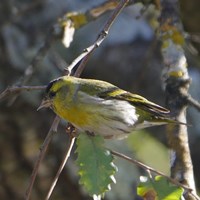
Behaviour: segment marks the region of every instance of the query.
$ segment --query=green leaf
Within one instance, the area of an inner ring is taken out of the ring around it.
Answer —
[[[168,200],[177,200],[181,199],[181,197],[183,193],[183,188],[177,186],[172,184],[164,177],[160,176],[156,176],[155,179],[156,184],[155,185],[156,190],[158,194],[159,199]]]
[[[137,194],[140,196],[147,198],[147,196],[151,195],[151,198],[154,200],[161,200],[159,199],[166,200],[180,200],[184,190],[183,189],[183,188],[176,186],[172,184],[164,177],[160,176],[156,176],[154,180],[152,179],[145,182],[141,182],[137,188]]]
[[[116,172],[116,168],[113,163],[113,157],[108,150],[105,149],[104,145],[104,141],[103,137],[99,136],[90,136],[86,134],[80,134],[77,140],[77,147],[76,151],[78,154],[77,163],[79,167],[80,183],[83,184],[86,189],[91,196],[97,195],[98,196],[103,196],[106,191],[110,190],[110,184],[115,181],[113,176]]]

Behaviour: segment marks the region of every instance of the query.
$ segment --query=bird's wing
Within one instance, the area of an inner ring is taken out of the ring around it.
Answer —
[[[116,87],[113,87],[106,91],[99,94],[98,95],[99,97],[107,99],[115,99],[127,101],[132,105],[137,107],[141,109],[142,110],[149,112],[153,114],[157,114],[163,116],[163,115],[167,115],[170,111],[167,109],[154,103],[149,101],[143,97],[139,95],[130,93],[130,92],[125,91],[120,89]]]
[[[81,79],[85,81],[80,82],[83,83],[79,89],[79,90],[88,94],[96,96],[105,99],[116,99],[120,100],[127,101],[132,105],[141,110],[160,116],[166,116],[170,111],[167,109],[154,103],[149,101],[143,97],[142,96],[125,91],[109,83],[103,81],[86,79]],[[92,87],[88,86],[92,85]]]

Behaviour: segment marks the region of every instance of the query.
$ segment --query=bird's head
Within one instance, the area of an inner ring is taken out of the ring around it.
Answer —
[[[61,99],[61,95],[66,95],[69,87],[69,81],[66,80],[69,78],[65,77],[61,77],[53,80],[47,85],[45,93],[45,96],[40,105],[38,109],[36,110],[39,110],[43,108],[49,108],[53,109],[54,103],[55,100],[59,98],[60,99]],[[61,92],[64,90],[65,90],[65,92]]]

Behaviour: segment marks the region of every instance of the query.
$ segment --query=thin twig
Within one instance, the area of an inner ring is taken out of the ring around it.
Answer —
[[[77,63],[81,61],[80,65],[79,66],[74,75],[74,76],[79,77],[81,74],[84,68],[87,61],[88,61],[89,57],[94,50],[95,49],[103,42],[107,35],[111,26],[116,18],[125,6],[127,4],[128,0],[124,0],[120,2],[107,22],[104,27],[103,31],[102,31],[97,39],[94,44],[89,47],[79,56],[72,62],[72,64],[67,67],[67,71],[70,73]],[[54,188],[63,169],[70,155],[71,150],[73,146],[75,139],[75,137],[71,137],[70,140],[69,146],[66,152],[66,154],[62,163],[52,183],[48,193],[45,200],[48,200],[50,197]]]
[[[166,178],[171,182],[177,185],[182,187],[187,190],[191,191],[192,189],[187,186],[183,185],[177,181],[171,178],[163,173],[148,166],[140,162],[125,155],[121,153],[111,150],[110,149],[111,154],[115,155],[116,156],[120,157],[130,162],[135,164],[140,167],[146,170],[153,172]]]
[[[82,60],[81,64],[80,64],[78,69],[77,70],[75,74],[75,76],[80,76],[81,72],[82,72],[84,67],[85,67],[86,61],[87,61],[89,56],[93,51],[95,49],[99,47],[100,45],[105,39],[108,34],[111,27],[117,17],[123,9],[127,4],[130,1],[128,0],[122,0],[117,6],[115,10],[114,10],[112,14],[109,18],[94,44],[93,44],[84,50],[82,54],[81,54],[69,65],[67,69],[70,71],[72,71],[72,70],[76,65],[78,63]]]
[[[148,166],[140,162],[125,155],[121,153],[111,150],[108,151],[110,151],[112,155],[119,157],[132,163],[146,170],[147,171],[149,171],[162,176],[166,178],[167,180],[176,185],[180,187],[181,187],[186,190],[191,194],[198,200],[200,200],[200,197],[194,192],[192,188],[191,188],[186,185],[182,184],[176,180],[155,169]]]
[[[22,91],[29,91],[38,90],[42,90],[46,88],[46,86],[10,86],[12,87],[8,87],[1,93],[0,94],[0,100],[1,100],[9,96],[10,95],[12,95],[18,93]]]
[[[89,60],[90,56],[94,50],[94,49],[89,52],[88,53],[82,60],[80,63],[79,67],[78,68],[74,74],[75,77],[80,77],[80,76],[84,69],[88,60]]]
[[[192,97],[189,95],[186,97],[186,101],[189,102],[187,103],[197,109],[199,112],[200,110],[200,103]]]
[[[80,55],[73,61],[71,65],[68,66],[67,70],[69,73],[70,74],[72,70],[76,65],[78,63],[83,59],[83,64],[77,69],[78,71],[76,75],[78,77],[85,66],[85,62],[87,61],[88,57],[85,58],[85,61],[83,58],[88,55],[92,53],[91,52],[101,44],[107,35],[110,28],[116,18],[122,10],[125,7],[129,0],[122,0],[118,5],[109,19],[105,25],[103,30],[99,36],[94,44],[89,47]],[[26,193],[26,200],[29,200],[32,189],[39,167],[40,162],[43,160],[46,150],[53,136],[52,127],[56,127],[54,126],[55,121],[57,122],[56,124],[57,126],[59,122],[58,117],[56,117],[54,122],[51,127],[49,131],[48,136],[46,137],[44,142],[41,148],[41,151],[37,160],[35,164],[35,166],[31,176],[31,180]],[[56,184],[58,178],[61,172],[63,167],[64,167],[65,161],[66,160],[68,159],[68,155],[66,155],[65,159],[62,164],[58,171],[58,172],[52,184],[48,194],[47,196],[47,200],[49,198]],[[73,146],[74,140],[72,140],[70,147]],[[67,153],[68,154],[71,150]],[[33,72],[29,73],[32,74],[32,73]]]
[[[29,184],[26,191],[25,200],[29,200],[31,195],[32,190],[35,179],[36,178],[40,163],[41,163],[44,157],[48,146],[55,132],[57,132],[57,128],[60,121],[60,118],[57,116],[56,116],[49,130],[48,135],[47,135],[43,144],[40,149],[40,152],[34,166],[34,168],[32,172]]]
[[[50,197],[53,191],[53,190],[55,187],[59,177],[63,169],[66,164],[67,161],[70,156],[72,148],[74,144],[76,138],[72,136],[70,136],[69,144],[65,153],[65,156],[59,168],[53,181],[51,185],[47,195],[45,199],[45,200],[49,200]]]
[[[24,73],[22,77],[19,79],[17,83],[12,86],[18,85],[21,86],[27,84],[32,77],[37,67],[39,62],[41,62],[47,53],[53,43],[58,39],[62,37],[63,30],[59,23],[55,23],[50,29],[49,34],[48,34],[44,43],[40,48],[28,67],[27,68]],[[112,5],[110,9],[110,7],[104,6],[104,10],[101,11],[99,15],[94,15],[93,17],[91,13],[89,10],[84,13],[84,15],[88,15],[87,19],[88,23],[96,19],[105,13],[112,8]],[[69,72],[68,74],[70,74],[75,65],[81,61],[90,51],[92,51],[93,50],[89,49],[89,52],[85,51],[77,58],[72,62],[71,67],[67,68]],[[125,6],[128,4],[125,2],[129,2],[130,5],[134,3],[134,0],[124,0],[119,3],[120,4]],[[12,99],[9,104],[13,104],[20,92],[20,90]],[[98,7],[102,7],[102,5],[107,4],[110,2],[106,2],[104,3],[99,5],[92,9],[98,9]],[[109,28],[114,20],[115,19],[110,18],[111,24],[106,28]],[[98,42],[96,42],[96,43],[98,46]],[[66,13],[63,15],[66,16]],[[97,47],[93,47],[91,48],[95,48]],[[114,16],[117,17],[117,16],[118,15]],[[101,40],[100,44],[102,42]],[[121,3],[124,2],[126,3]],[[117,10],[116,8],[115,11]]]
[[[58,38],[60,37],[61,31],[57,33],[54,27],[52,27],[44,43],[40,48],[35,56],[28,67],[26,69],[24,72],[23,76],[21,77],[15,85],[17,85],[21,86],[27,84],[32,77],[38,65],[42,60],[45,56],[50,48],[52,43]],[[10,104],[13,104],[16,99],[17,98],[19,93],[15,95],[10,102]]]

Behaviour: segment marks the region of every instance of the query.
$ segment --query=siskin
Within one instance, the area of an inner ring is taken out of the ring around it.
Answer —
[[[104,138],[123,138],[135,130],[153,126],[166,124],[169,123],[178,123],[169,117],[169,110],[149,101],[143,97],[123,90],[107,82],[97,80],[77,78],[70,76],[63,76],[51,81],[46,88],[46,96],[42,102],[38,110],[45,107],[50,107],[57,115],[71,123],[73,126],[82,131],[86,131],[93,134],[98,134],[104,136]]]

